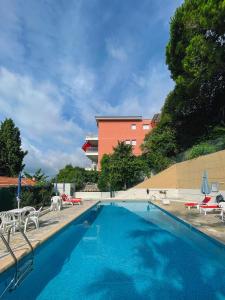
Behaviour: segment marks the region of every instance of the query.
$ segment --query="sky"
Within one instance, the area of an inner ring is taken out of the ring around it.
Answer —
[[[166,96],[174,85],[169,72],[165,63],[165,48],[169,38],[169,22],[177,7],[182,4],[183,0],[56,0],[0,0],[0,123],[6,118],[12,118],[16,125],[20,129],[23,149],[28,150],[28,154],[25,158],[25,170],[32,173],[40,167],[49,176],[55,175],[59,169],[70,163],[75,166],[85,167],[91,165],[81,148],[88,133],[97,133],[95,115],[141,115],[146,118],[150,118],[161,109]]]

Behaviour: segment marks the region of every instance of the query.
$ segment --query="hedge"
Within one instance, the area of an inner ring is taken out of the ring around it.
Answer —
[[[32,206],[36,208],[42,207],[51,205],[50,204],[50,200],[53,192],[53,186],[54,185],[50,184],[49,185],[41,186],[32,186],[22,187],[21,192],[21,200],[20,205],[21,207],[26,206]],[[13,187],[8,187],[0,188],[0,211],[3,211],[12,209],[17,207],[17,203],[16,199],[17,187],[15,186],[11,186]]]

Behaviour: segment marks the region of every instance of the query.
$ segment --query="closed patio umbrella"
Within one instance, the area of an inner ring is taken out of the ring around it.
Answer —
[[[207,195],[208,193],[209,195],[211,191],[208,181],[208,175],[206,169],[203,173],[202,181],[201,186],[201,193]]]
[[[17,200],[18,208],[20,208],[20,203],[21,189],[21,178],[22,180],[21,172],[20,172],[18,177],[18,181],[17,194],[16,198]]]
[[[57,180],[56,181],[54,184],[54,186],[55,194],[58,195],[58,191]]]

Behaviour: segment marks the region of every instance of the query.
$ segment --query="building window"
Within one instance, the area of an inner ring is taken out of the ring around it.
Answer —
[[[131,127],[132,130],[136,130],[136,124],[132,124]]]
[[[134,147],[136,144],[136,140],[132,140],[131,143]]]
[[[130,140],[126,140],[125,143],[125,144],[130,145]]]
[[[149,124],[143,124],[143,130],[149,130],[150,128]]]

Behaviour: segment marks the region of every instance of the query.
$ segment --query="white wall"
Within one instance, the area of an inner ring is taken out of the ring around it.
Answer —
[[[91,199],[113,199],[118,200],[122,199],[127,200],[142,200],[157,199],[161,199],[165,198],[165,195],[160,193],[159,191],[163,189],[149,189],[149,193],[148,195],[146,189],[141,189],[137,188],[139,189],[130,189],[126,191],[119,191],[115,192],[115,198],[110,198],[110,193],[108,192],[76,192],[75,196],[81,198],[88,200]],[[203,200],[204,196],[205,195],[201,194],[200,190],[194,189],[167,189],[166,192],[166,198],[168,198],[172,200],[176,200],[185,202],[188,201],[199,201]],[[216,196],[218,193],[222,193],[225,199],[225,191],[222,191],[218,192],[209,194],[212,196]]]
[[[110,198],[110,193],[108,192],[76,192],[75,195],[77,198],[88,199],[86,200],[91,199],[101,199]]]
[[[65,183],[63,187],[63,183],[57,183],[57,191],[60,195],[64,193],[68,195],[72,195],[73,196],[75,188],[75,184],[73,183]],[[54,183],[54,188],[56,188],[56,183]]]

